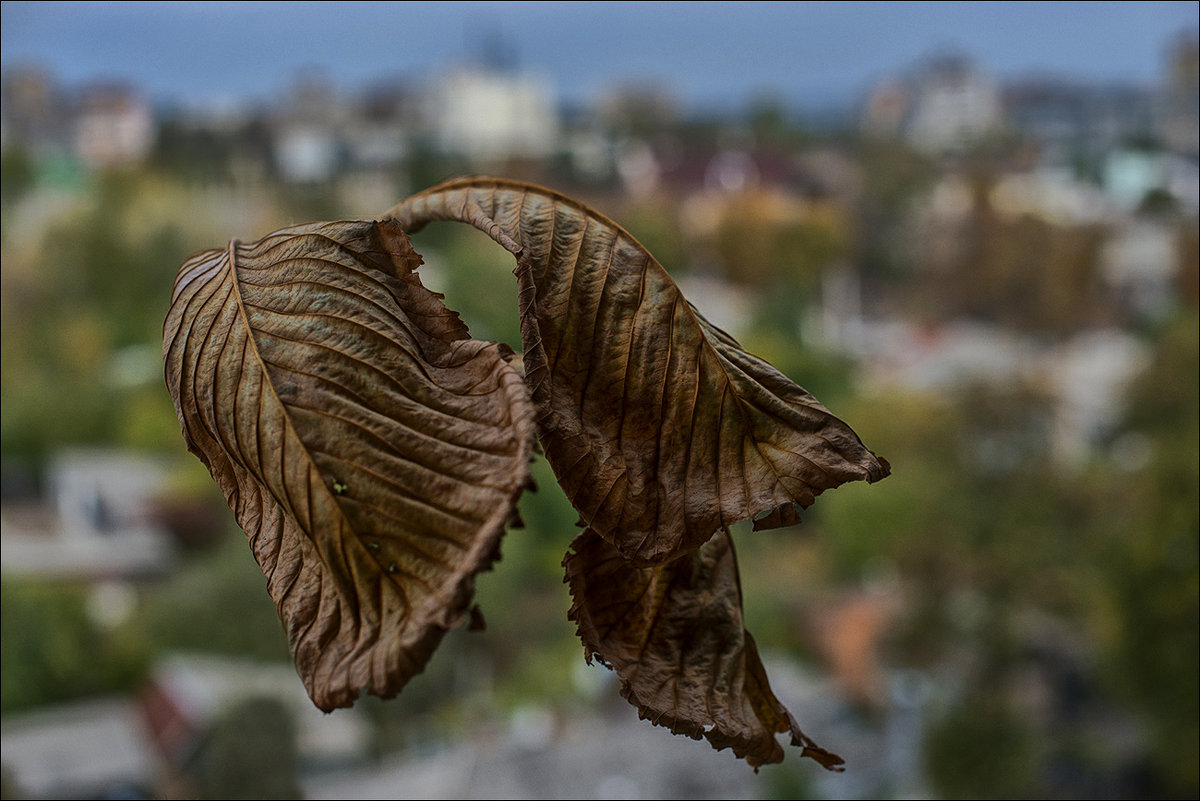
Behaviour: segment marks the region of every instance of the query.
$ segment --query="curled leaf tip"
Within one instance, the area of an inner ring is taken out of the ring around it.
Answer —
[[[727,531],[720,532],[695,552],[663,565],[642,567],[631,564],[594,531],[587,530],[576,537],[564,562],[573,603],[569,613],[589,659],[595,658],[615,670],[620,680],[622,696],[637,708],[639,717],[694,739],[706,738],[717,751],[728,748],[753,767],[783,761],[784,754],[775,733],[791,733],[792,744],[804,747],[801,753],[832,769],[842,760],[817,746],[799,729],[794,718],[770,688],[754,639],[744,627],[741,591],[732,541]]]

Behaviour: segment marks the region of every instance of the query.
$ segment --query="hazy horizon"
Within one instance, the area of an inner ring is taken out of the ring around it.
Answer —
[[[1093,83],[1152,84],[1163,75],[1167,47],[1177,35],[1196,36],[1198,2],[1114,3],[648,3],[298,3],[283,17],[276,3],[189,2],[39,3],[9,1],[2,4],[2,68],[38,64],[68,86],[108,79],[132,82],[157,102],[199,105],[266,101],[284,91],[302,71],[317,71],[344,91],[395,78],[419,81],[453,65],[478,61],[485,49],[499,50],[523,70],[545,77],[562,103],[585,103],[613,85],[659,86],[693,109],[737,107],[756,97],[773,96],[790,105],[836,105],[852,102],[876,80],[901,73],[938,52],[963,53],[989,73],[1006,78],[1037,74]]]

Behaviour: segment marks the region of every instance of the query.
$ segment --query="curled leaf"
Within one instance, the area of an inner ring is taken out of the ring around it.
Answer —
[[[797,506],[808,506],[819,492],[853,480],[875,481],[888,475],[889,465],[864,446],[855,433],[807,392],[706,321],[687,301],[659,263],[624,229],[593,210],[565,196],[528,184],[491,178],[454,180],[408,199],[387,213],[411,233],[433,220],[458,220],[483,230],[516,255],[525,375],[535,400],[541,443],[559,482],[584,521],[627,558],[642,564],[660,563],[697,549],[718,531],[739,520],[756,519],[758,528],[797,523]]]
[[[577,535],[564,562],[573,602],[569,617],[575,621],[589,661],[594,657],[618,672],[622,695],[637,708],[642,718],[694,739],[707,738],[715,749],[730,748],[753,767],[783,761],[783,751],[774,734],[790,732],[792,744],[827,768],[841,771],[842,758],[819,747],[800,730],[794,718],[772,693],[753,638],[744,628],[741,590],[732,542],[727,531],[721,531],[696,551],[660,566],[634,567],[591,529]]]
[[[316,705],[325,710],[351,704],[363,688],[383,697],[394,695],[425,663],[445,632],[465,618],[476,574],[497,559],[499,539],[526,482],[533,432],[528,391],[498,345],[470,339],[466,327],[415,275],[420,259],[395,221],[317,223],[285,229],[254,243],[198,253],[180,268],[163,334],[167,381],[190,449],[205,462],[244,528],[280,614],[299,673]]]

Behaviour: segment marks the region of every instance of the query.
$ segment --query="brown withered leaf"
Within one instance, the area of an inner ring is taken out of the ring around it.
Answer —
[[[640,717],[695,739],[706,738],[716,750],[730,748],[753,767],[782,761],[784,754],[774,734],[790,732],[792,744],[828,769],[841,770],[842,759],[816,745],[799,728],[794,718],[771,690],[753,638],[744,628],[741,590],[733,544],[724,529],[696,551],[663,565],[640,567],[633,565],[596,533],[587,529],[576,538],[564,562],[573,602],[569,617],[575,621],[589,661],[594,657],[618,672],[622,695],[638,709]]]
[[[178,274],[163,337],[167,380],[189,447],[207,464],[246,533],[280,613],[297,667],[314,703],[323,710],[351,704],[362,689],[388,698],[421,670],[446,630],[464,620],[477,573],[497,559],[499,538],[527,479],[534,417],[526,388],[498,345],[470,339],[466,328],[413,273],[421,261],[398,224],[388,221],[317,223],[285,229],[254,243],[201,252],[187,261]]]
[[[458,220],[480,228],[516,255],[525,371],[535,401],[542,445],[560,483],[585,523],[614,545],[627,558],[642,564],[661,563],[698,548],[720,529],[740,520],[757,519],[759,528],[798,523],[797,505],[806,506],[822,491],[852,480],[878,481],[889,473],[889,464],[866,448],[850,427],[826,410],[813,396],[706,321],[685,299],[662,267],[629,233],[597,212],[565,196],[528,184],[489,177],[454,180],[408,199],[387,212],[412,234],[432,220]]]

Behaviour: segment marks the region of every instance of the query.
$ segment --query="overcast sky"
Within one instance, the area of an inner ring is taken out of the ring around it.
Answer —
[[[514,52],[519,66],[545,76],[561,99],[583,103],[613,84],[652,83],[669,89],[692,106],[736,106],[767,92],[790,102],[821,104],[852,101],[875,79],[904,70],[930,54],[954,50],[972,56],[982,68],[1003,76],[1043,73],[1091,81],[1153,83],[1162,73],[1166,46],[1181,32],[1195,37],[1200,2],[951,3],[804,2],[682,3],[624,2],[595,3],[133,2],[78,3],[5,1],[2,5],[0,60],[5,68],[35,62],[69,85],[119,78],[141,86],[154,100],[208,103],[229,100],[266,101],[283,90],[303,70],[316,69],[348,91],[382,78],[419,78],[478,57],[482,42],[498,37]]]

